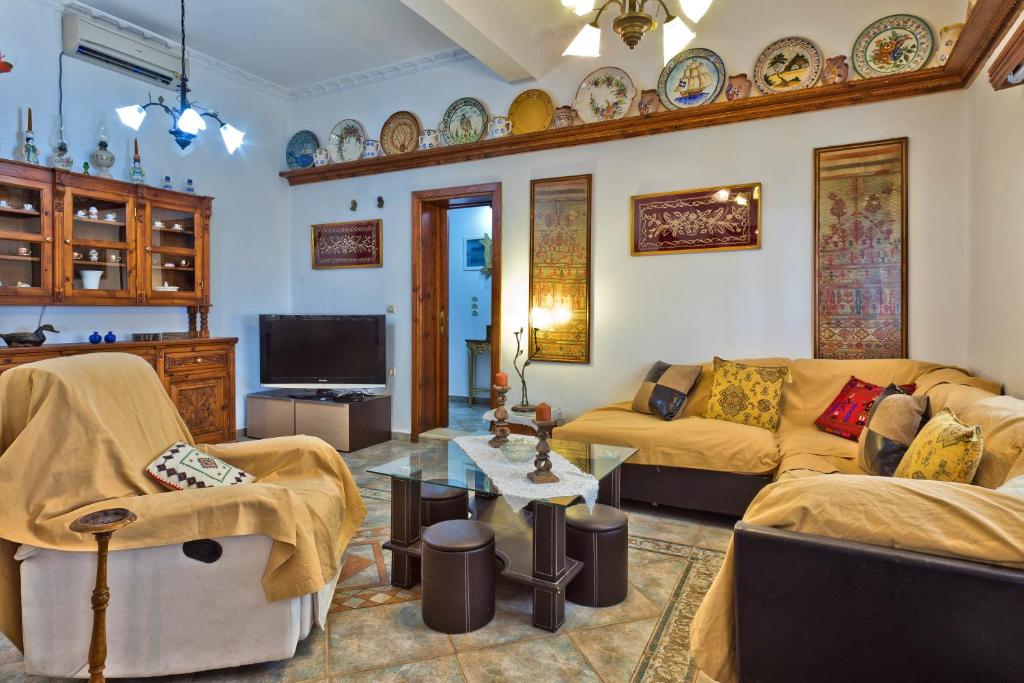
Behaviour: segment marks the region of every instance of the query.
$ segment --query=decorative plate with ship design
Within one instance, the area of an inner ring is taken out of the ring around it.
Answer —
[[[573,105],[580,119],[586,123],[592,123],[622,118],[626,116],[637,94],[637,91],[629,75],[622,69],[615,67],[604,67],[593,72],[582,81],[578,89]]]
[[[764,49],[755,62],[753,81],[758,90],[764,94],[782,93],[814,86],[821,76],[824,60],[821,50],[815,43],[805,38],[793,36],[777,40]]]
[[[679,109],[703,105],[715,101],[722,92],[726,79],[724,62],[718,54],[710,50],[702,48],[693,48],[682,51],[670,60],[661,73],[658,85],[658,94],[663,104],[669,109]]]
[[[286,164],[289,169],[307,168],[313,166],[315,153],[319,147],[319,142],[316,135],[308,130],[301,130],[291,137],[286,148]]]
[[[468,97],[458,99],[449,106],[438,127],[444,143],[448,145],[455,145],[476,142],[481,138],[487,127],[489,117],[483,104],[475,98]]]
[[[926,66],[934,49],[934,38],[931,28],[925,20],[912,15],[901,14],[888,16],[873,22],[859,35],[852,49],[852,61],[855,69],[864,79],[918,70]]]

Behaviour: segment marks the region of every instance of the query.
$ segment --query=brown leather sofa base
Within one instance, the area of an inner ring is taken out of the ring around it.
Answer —
[[[688,509],[701,510],[740,517],[744,514],[749,504],[761,489],[773,481],[772,474],[758,475],[742,474],[707,470],[649,465],[636,465],[627,463],[621,466],[621,498]]]
[[[933,683],[1019,680],[1024,667],[1024,572],[989,565],[738,523],[734,535],[737,651],[740,680],[761,682],[826,681],[833,683],[863,683],[867,681],[927,681]]]

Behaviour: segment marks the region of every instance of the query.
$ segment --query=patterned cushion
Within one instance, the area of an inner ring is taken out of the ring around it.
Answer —
[[[633,400],[632,411],[655,415],[664,420],[673,420],[680,414],[689,393],[701,374],[702,366],[698,365],[691,366],[673,365],[658,361],[650,369]]]
[[[248,483],[254,480],[254,476],[215,457],[205,453],[186,443],[178,441],[173,444],[153,461],[146,469],[147,474],[169,488],[177,490],[192,489]]]
[[[710,397],[703,417],[749,425],[775,431],[778,427],[782,389],[789,375],[788,367],[772,367],[745,365],[714,357],[713,378]]]
[[[895,477],[971,483],[980,462],[983,450],[982,432],[980,426],[968,426],[958,419],[952,411],[947,408],[936,414],[922,429],[913,442],[894,473]]]
[[[889,384],[874,401],[868,417],[866,426],[861,433],[858,443],[858,463],[861,469],[871,474],[881,476],[892,476],[916,436],[925,423],[929,403],[928,396],[911,396],[894,384]]]
[[[883,389],[879,386],[872,384],[852,376],[839,393],[814,423],[824,431],[850,440],[857,441],[872,409],[872,405]],[[899,386],[905,394],[912,394],[917,386],[913,384]]]

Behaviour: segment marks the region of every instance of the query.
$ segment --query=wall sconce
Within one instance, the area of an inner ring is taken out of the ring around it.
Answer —
[[[531,312],[531,324],[533,339],[534,355],[540,352],[538,337],[538,331],[550,331],[571,321],[572,317],[572,310],[562,302],[557,302],[550,306],[535,306]]]

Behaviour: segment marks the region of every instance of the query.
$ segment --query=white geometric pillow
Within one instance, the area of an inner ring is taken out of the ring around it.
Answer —
[[[180,490],[233,485],[254,482],[254,476],[219,459],[203,452],[183,442],[177,441],[147,466],[146,471],[148,475],[171,489]]]

